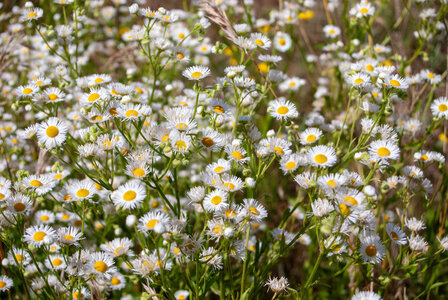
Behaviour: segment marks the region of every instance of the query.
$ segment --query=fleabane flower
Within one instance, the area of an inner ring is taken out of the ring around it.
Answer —
[[[111,197],[115,205],[122,207],[125,209],[131,209],[140,208],[141,204],[146,197],[146,191],[144,186],[137,180],[131,180],[118,188],[118,189],[111,194]]]
[[[431,106],[431,109],[433,116],[439,119],[444,118],[448,118],[448,98],[446,97],[440,97],[436,99],[435,99]]]
[[[369,147],[369,153],[371,157],[375,160],[395,160],[399,158],[400,156],[400,149],[396,144],[395,142],[388,140],[378,140],[372,142]]]
[[[193,66],[188,68],[182,72],[182,75],[190,80],[194,80],[198,81],[210,75],[210,70],[208,67],[204,66],[196,65],[198,66]]]
[[[279,99],[277,100],[271,101],[268,110],[271,116],[279,120],[284,120],[294,118],[296,118],[299,114],[297,110],[295,105],[289,101],[285,99]]]
[[[333,166],[337,162],[337,158],[336,153],[334,148],[329,146],[324,145],[320,145],[311,148],[308,150],[307,155],[309,163],[313,166],[319,167],[323,167],[324,168]]]
[[[65,122],[54,117],[53,117],[39,124],[38,123],[37,132],[37,137],[39,142],[44,145],[46,149],[51,149],[61,145],[66,139],[68,128]]]

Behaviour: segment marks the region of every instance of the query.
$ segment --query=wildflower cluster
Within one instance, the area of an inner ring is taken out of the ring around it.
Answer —
[[[0,4],[0,112],[1,159],[0,164],[0,294],[2,298],[55,299],[257,299],[264,296],[297,299],[376,299],[438,297],[447,292],[446,266],[448,197],[447,140],[448,111],[447,58],[447,2],[411,1],[406,2],[329,0],[282,1],[268,11],[252,0],[181,1],[182,10],[151,6],[145,0],[124,1],[49,0],[9,7],[10,3]]]

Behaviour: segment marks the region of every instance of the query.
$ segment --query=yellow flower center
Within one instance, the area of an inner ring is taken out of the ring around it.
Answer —
[[[15,257],[18,262],[22,261],[23,257],[21,254],[16,254]]]
[[[356,78],[354,82],[359,85],[360,84],[361,84],[365,81],[363,79],[359,78],[357,78],[357,80]]]
[[[401,86],[400,82],[396,80],[390,80],[389,82],[392,86],[397,87]]]
[[[222,201],[222,197],[218,196],[214,196],[211,200],[211,202],[213,205],[217,205],[221,203]]]
[[[26,208],[25,204],[23,203],[16,203],[14,206],[15,211],[17,212],[21,212],[25,210]]]
[[[206,137],[202,139],[202,144],[206,146],[207,147],[211,147],[215,144],[213,140],[211,138],[207,137]]]
[[[100,98],[100,95],[97,93],[93,93],[89,95],[88,100],[89,102],[93,102]]]
[[[421,156],[422,160],[426,161],[430,158],[426,155],[424,154]]]
[[[282,106],[277,109],[277,113],[283,115],[287,114],[289,111],[289,110],[286,106]]]
[[[273,150],[279,155],[283,155],[284,153],[283,149],[279,147],[274,147]]]
[[[26,16],[31,19],[32,18],[37,18],[38,16],[36,12],[31,12]]]
[[[378,155],[382,156],[380,157],[389,156],[391,154],[389,149],[388,149],[385,147],[379,147],[377,151]]]
[[[58,266],[62,264],[62,260],[58,258],[55,258],[52,262],[52,263],[54,266]]]
[[[286,169],[290,170],[296,167],[296,163],[293,161],[289,161],[286,165]]]
[[[439,111],[444,112],[448,110],[448,106],[445,104],[440,104],[438,107]]]
[[[265,45],[263,41],[259,39],[258,39],[254,41],[256,44],[262,47]]]
[[[72,240],[75,238],[71,235],[64,235],[64,239],[67,240]]]
[[[188,128],[188,125],[185,123],[178,123],[177,125],[176,123],[176,128],[179,130],[184,130]]]
[[[332,186],[330,187],[335,187],[336,183],[336,181],[332,179],[328,181],[327,180],[327,185]]]
[[[175,144],[175,145],[177,149],[178,150],[182,151],[186,150],[187,146],[185,142],[183,141],[177,141]]]
[[[45,215],[43,216],[41,216],[40,220],[41,218],[41,221],[47,222],[45,221],[49,221],[49,217]]]
[[[230,182],[227,182],[222,185],[224,186],[230,190],[231,192],[235,187],[235,185],[234,184]]]
[[[309,144],[310,143],[315,141],[317,137],[315,135],[311,134],[307,136],[306,140]]]
[[[113,285],[117,285],[121,283],[119,282],[121,282],[118,278],[114,277],[112,278],[111,279],[111,284]]]
[[[84,297],[84,294],[79,291],[77,291],[73,293],[73,298],[75,299],[79,299]]]
[[[95,81],[95,83],[100,83],[104,81],[102,78],[96,78]]]
[[[435,78],[435,75],[433,73],[429,73],[428,72],[427,77],[431,79]]]
[[[126,114],[125,112],[126,117],[136,117],[140,114],[135,110],[131,109],[131,110],[126,111]]]
[[[59,133],[59,131],[57,127],[55,126],[49,126],[46,130],[46,135],[51,138],[52,138],[56,137]]]
[[[361,8],[360,11],[363,15],[364,14],[368,13],[368,9],[366,8]]]
[[[123,200],[127,201],[131,201],[135,199],[136,198],[136,194],[135,192],[131,190],[132,191],[128,191],[123,194]]]
[[[237,151],[234,151],[234,153],[233,151],[231,155],[233,155],[231,156],[238,160],[240,160],[244,158],[244,157],[241,152]]]
[[[107,271],[108,267],[106,263],[102,261],[98,261],[96,262],[95,262],[94,266],[95,270],[99,271],[97,272],[105,273]]]
[[[315,159],[316,162],[320,164],[323,164],[327,162],[328,158],[323,154],[317,154],[314,159]]]
[[[155,227],[155,225],[159,223],[160,221],[156,219],[151,219],[153,220],[148,221],[146,225],[146,227],[151,229]]]
[[[261,214],[259,212],[256,208],[252,206],[248,208],[249,210],[252,214],[257,216]]]
[[[30,180],[30,185],[34,187],[39,187],[43,185],[39,180],[32,180],[31,182]]]
[[[141,168],[137,168],[132,171],[134,172],[132,172],[135,177],[139,177],[140,178],[144,176],[145,174],[145,170]]]
[[[213,107],[214,111],[217,113],[221,114],[225,112],[225,109],[221,106],[217,105]]]
[[[47,234],[46,233],[42,231],[40,231],[36,232],[33,236],[33,239],[36,241],[42,241]]]
[[[282,46],[284,46],[286,44],[286,40],[284,38],[280,38],[278,41],[278,43]]]
[[[341,213],[342,213],[346,216],[348,216],[350,213],[350,209],[347,205],[343,204],[340,204],[339,206]]]
[[[374,71],[374,67],[373,66],[369,64],[369,65],[366,66],[366,70],[370,72]]]
[[[347,196],[344,198],[344,202],[347,202],[351,204],[352,205],[357,205],[358,203],[354,197],[350,196]]]
[[[219,166],[215,168],[214,171],[215,173],[219,173],[223,171],[225,169],[223,167]]]
[[[398,236],[397,233],[392,231],[390,234],[392,238],[396,241],[400,238]]]
[[[22,92],[24,94],[29,94],[33,92],[33,90],[29,88],[25,88]]]
[[[54,101],[58,99],[59,97],[55,94],[51,93],[53,94],[48,95],[48,99],[51,101]]]
[[[89,194],[89,190],[85,189],[79,189],[76,193],[77,196],[81,198],[87,197]]]
[[[368,246],[367,246],[365,251],[366,253],[369,257],[373,257],[376,256],[377,252],[377,250],[375,246],[374,245],[370,245]]]
[[[198,79],[202,77],[203,75],[201,72],[197,71],[195,73],[194,71],[191,75],[192,78]]]

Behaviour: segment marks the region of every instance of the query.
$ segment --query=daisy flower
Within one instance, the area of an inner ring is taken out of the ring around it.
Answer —
[[[37,128],[37,136],[39,143],[44,144],[45,148],[50,149],[60,145],[65,141],[68,129],[68,127],[65,122],[54,117],[52,117],[47,120],[39,124]]]
[[[13,285],[13,281],[8,276],[4,275],[3,275],[1,276],[0,277],[0,291],[3,292],[8,291]]]
[[[252,33],[250,36],[251,40],[257,45],[257,47],[261,48],[265,50],[270,48],[271,46],[271,40],[267,37],[264,35],[260,33]]]
[[[44,100],[48,102],[55,103],[64,101],[65,99],[66,94],[59,89],[54,87],[49,87],[51,88],[48,88],[43,92],[44,96]]]
[[[246,157],[247,153],[246,150],[241,147],[239,147],[231,145],[228,145],[225,147],[225,151],[229,157],[229,159],[235,161],[240,164],[244,164],[246,162],[250,160],[250,157]]]
[[[87,179],[83,180],[80,180],[72,181],[71,184],[67,186],[67,190],[69,195],[75,200],[82,200],[89,199],[93,197],[96,191],[95,187],[92,181]]]
[[[273,44],[275,49],[281,52],[285,52],[289,50],[290,49],[292,45],[292,41],[291,37],[287,34],[282,32],[277,32],[274,38]]]
[[[162,229],[169,223],[170,219],[168,215],[162,212],[154,212],[154,211],[146,214],[142,216],[139,220],[139,229],[144,232],[153,231],[159,231],[157,230]]]
[[[28,252],[25,252],[25,250],[14,247],[13,247],[8,255],[8,257],[9,261],[13,263],[15,265],[17,260],[17,264],[21,266],[25,266],[29,264],[31,261],[31,257]]]
[[[431,106],[431,109],[433,116],[439,119],[444,118],[448,118],[448,98],[446,97],[440,97],[436,99],[435,99]]]
[[[125,209],[131,209],[140,208],[141,204],[146,197],[146,191],[144,186],[139,181],[135,180],[131,180],[118,188],[116,191],[112,192],[111,197],[115,205],[122,207]]]
[[[404,90],[406,90],[409,86],[407,79],[402,78],[398,75],[397,74],[390,76],[385,79],[386,85],[390,87],[399,89]]]
[[[377,294],[373,292],[369,291],[360,291],[362,292],[358,292],[351,297],[351,300],[380,300],[383,298]]]
[[[14,214],[19,214],[24,215],[28,214],[28,213],[33,205],[33,203],[29,197],[25,195],[21,194],[16,194],[11,198],[7,199],[6,202],[10,211]]]
[[[288,119],[295,118],[299,115],[297,110],[294,104],[293,104],[289,101],[285,99],[280,99],[272,101],[271,100],[268,110],[271,116],[279,120],[284,120]]]
[[[116,239],[101,245],[100,248],[114,257],[119,257],[125,255],[132,256],[134,252],[130,249],[134,246],[131,240],[127,238],[116,238]]]
[[[323,27],[323,31],[324,31],[326,37],[330,38],[334,38],[338,36],[339,36],[341,31],[339,27],[332,25],[327,25]]]
[[[268,215],[266,210],[257,200],[253,199],[243,199],[243,203],[240,211],[238,215],[240,218],[249,217],[250,220],[254,222],[261,222]]]
[[[89,299],[90,297],[90,292],[87,288],[83,287],[79,288],[80,287],[75,287],[77,288],[73,289],[72,294],[73,299],[78,300]]]
[[[361,244],[360,249],[359,249],[362,255],[365,262],[372,263],[380,263],[385,255],[385,248],[381,241],[379,237],[375,235],[369,235],[361,237]]]
[[[110,98],[109,97],[108,91],[104,88],[91,88],[89,93],[84,93],[80,98],[80,104],[84,106],[90,106],[99,101],[106,101]]]
[[[278,278],[276,277],[272,277],[274,278],[269,277],[268,281],[266,282],[265,286],[268,286],[269,289],[276,294],[279,294],[285,292],[289,285],[287,278],[283,277]]]
[[[190,80],[194,80],[198,81],[210,75],[210,73],[211,73],[209,68],[205,66],[193,66],[188,68],[182,72],[182,75]]]
[[[301,144],[306,145],[314,143],[318,141],[322,135],[322,131],[320,129],[316,128],[309,128],[304,131],[305,132],[300,133],[300,140]]]
[[[58,229],[57,234],[57,239],[60,244],[65,245],[72,245],[79,246],[79,241],[83,238],[82,234],[79,229],[75,227],[70,226],[68,227],[62,227]]]
[[[187,300],[190,294],[187,290],[179,290],[174,293],[174,295],[175,299],[178,300]]]
[[[182,154],[187,153],[192,143],[190,135],[185,134],[187,133],[182,133],[173,130],[170,134],[169,137],[171,144],[173,148],[174,152],[180,153]]]
[[[32,84],[31,85],[21,86],[20,85],[17,89],[16,87],[16,93],[17,93],[19,97],[25,97],[32,96],[37,92],[39,91],[39,86]]]
[[[321,199],[319,198],[311,203],[311,207],[312,209],[313,215],[318,217],[322,217],[328,214],[334,210],[334,206],[331,203],[331,202],[326,199]]]
[[[322,168],[330,167],[336,164],[337,160],[337,157],[334,148],[329,146],[323,145],[319,145],[321,146],[316,146],[311,148],[307,151],[307,155],[309,163],[313,166],[318,167],[324,167]]]
[[[118,107],[117,112],[120,117],[126,120],[130,121],[139,119],[149,115],[152,111],[150,106],[139,104],[135,104],[127,103],[129,104],[122,105]]]
[[[215,212],[220,211],[227,208],[228,207],[228,203],[226,202],[229,194],[221,190],[217,189],[206,195],[203,202],[204,209],[209,212]]]
[[[61,270],[65,269],[66,265],[64,258],[62,255],[49,255],[45,261],[45,266],[49,269]]]
[[[33,226],[26,229],[25,233],[24,238],[26,242],[31,244],[36,247],[41,247],[42,245],[51,243],[53,241],[56,234],[55,230],[50,227],[51,226],[45,225],[39,225],[37,226]]]
[[[46,174],[45,174],[37,176],[38,175],[32,175],[28,176],[23,179],[22,183],[26,188],[30,188],[34,190],[39,196],[47,193],[52,190],[57,183],[52,177]]]
[[[209,106],[211,107],[213,113],[219,115],[229,115],[230,113],[230,106],[222,100],[217,98],[213,98],[210,102]]]
[[[350,10],[350,15],[360,18],[364,17],[373,16],[375,9],[369,2],[363,2],[356,4],[356,6]]]
[[[113,258],[107,254],[103,252],[97,252],[90,254],[88,257],[88,263],[87,263],[91,272],[98,275],[106,277],[108,280],[111,276],[113,272],[114,274],[117,270],[114,264]]]
[[[361,73],[356,73],[349,76],[348,75],[347,82],[354,87],[363,87],[367,84],[370,83],[370,78],[368,75]]]
[[[396,225],[391,223],[387,223],[386,226],[386,231],[392,242],[399,245],[406,245],[407,243],[407,238],[406,234],[402,231],[400,227]]]
[[[110,277],[109,281],[109,285],[112,290],[119,290],[123,289],[126,285],[126,280],[124,276],[120,273],[113,273]]]
[[[200,140],[200,142],[204,147],[205,148],[214,152],[219,151],[224,145],[224,141],[220,133],[212,129],[207,127],[202,133],[202,137]]]
[[[289,155],[284,155],[280,160],[280,167],[284,174],[286,174],[294,172],[300,166],[306,165],[307,161],[305,157],[302,155],[297,153],[293,153]]]
[[[23,11],[22,15],[22,19],[23,21],[27,21],[36,20],[42,17],[43,13],[43,9],[36,7],[32,7],[34,8],[29,8]]]
[[[134,178],[139,179],[143,178],[148,175],[149,171],[144,161],[132,161],[127,165],[125,173],[130,176]]]
[[[223,174],[221,177],[221,182],[217,186],[217,188],[228,192],[236,192],[240,190],[244,187],[244,183],[243,182],[239,177],[227,174]]]
[[[109,83],[111,80],[112,79],[110,75],[104,74],[95,74],[90,76],[89,76],[87,80],[88,80],[89,86],[94,86],[98,85],[105,84]]]
[[[372,142],[369,147],[369,151],[370,157],[374,159],[375,160],[395,160],[399,158],[400,156],[400,149],[396,144],[395,142],[388,140],[378,140]]]

